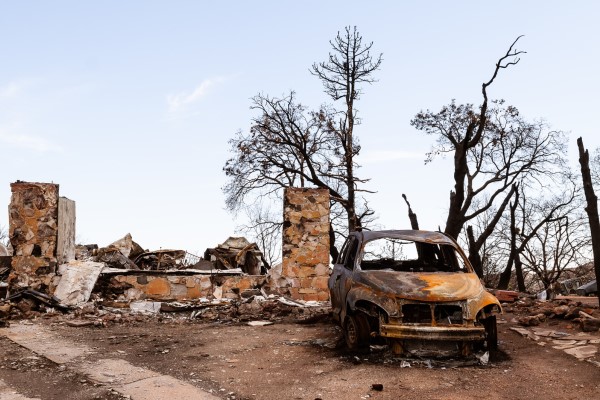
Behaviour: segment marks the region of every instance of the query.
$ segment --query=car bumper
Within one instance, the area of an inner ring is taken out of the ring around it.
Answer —
[[[485,339],[485,329],[482,327],[471,327],[459,326],[455,327],[445,326],[430,326],[408,325],[382,324],[380,327],[380,336],[390,338],[412,340],[429,340],[452,341],[480,341]]]

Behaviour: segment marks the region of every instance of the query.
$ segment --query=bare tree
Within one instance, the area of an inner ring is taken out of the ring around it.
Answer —
[[[479,218],[480,231],[476,239],[472,225],[467,225],[467,237],[469,253],[469,259],[479,277],[483,277],[484,271],[482,258],[480,253],[485,244],[493,233],[508,203],[514,194],[518,192],[518,185],[513,184],[510,190],[498,208],[488,207],[485,213],[489,215],[489,219],[483,220]],[[488,203],[487,199],[483,202]]]
[[[354,158],[360,150],[354,135],[354,127],[359,123],[355,103],[359,98],[362,92],[361,85],[365,83],[370,84],[374,82],[373,73],[378,70],[382,62],[382,53],[374,59],[370,53],[374,42],[363,43],[363,39],[356,27],[347,26],[344,33],[338,32],[336,38],[330,42],[333,52],[329,54],[328,61],[313,64],[311,72],[323,82],[325,93],[334,101],[343,100],[345,104],[345,110],[337,115],[332,130],[338,141],[342,146],[343,152],[345,187],[347,194],[346,205],[342,202],[347,213],[349,232],[361,227],[361,217],[372,215],[367,210],[363,211],[363,215],[358,215],[355,208],[357,185],[361,180],[355,177],[355,163]]]
[[[588,216],[589,227],[591,234],[592,246],[594,261],[594,266],[596,278],[596,282],[600,284],[600,218],[598,212],[598,200],[593,187],[592,176],[589,165],[590,165],[589,152],[585,148],[581,137],[577,139],[577,143],[579,152],[579,162],[581,167],[581,171],[584,191],[587,204],[585,210]],[[600,302],[600,289],[598,292],[599,304]]]
[[[293,91],[286,96],[279,98],[259,94],[253,98],[251,107],[259,114],[253,119],[249,133],[240,131],[230,142],[233,157],[226,161],[224,170],[229,179],[224,189],[227,208],[235,212],[244,206],[249,196],[263,197],[278,193],[281,188],[289,186],[312,186],[327,189],[332,197],[332,209],[340,205],[347,221],[345,232],[360,229],[374,214],[360,194],[368,191],[362,186],[369,180],[356,177],[357,161],[360,148],[354,131],[359,122],[355,105],[362,92],[362,85],[374,82],[373,73],[381,66],[382,56],[373,58],[370,53],[373,43],[365,43],[356,28],[348,27],[331,42],[332,50],[327,61],[313,65],[310,71],[322,81],[326,94],[335,102],[343,100],[345,105],[341,111],[330,105],[325,105],[315,112],[297,102]],[[333,241],[332,241],[331,255],[337,254]]]
[[[527,243],[522,254],[524,269],[533,273],[542,284],[544,289],[550,288],[553,283],[558,282],[565,270],[580,265],[586,258],[583,250],[589,246],[589,237],[584,231],[585,226],[583,218],[579,215],[573,219],[567,216],[548,220],[541,226]]]
[[[483,236],[482,232],[488,230],[490,225],[489,221],[499,215],[498,211],[496,207],[492,207],[470,221],[467,230],[467,236],[460,236],[459,240],[463,246],[469,250],[469,259],[473,266],[480,265],[482,272],[481,277],[487,287],[496,287],[498,282],[500,273],[506,264],[506,255],[508,252],[507,240],[504,234],[506,223],[506,218],[505,214],[500,214],[501,218],[496,227],[488,237],[482,242],[477,253],[472,250],[473,243]],[[477,260],[473,259],[477,256]]]
[[[509,245],[505,265],[500,277],[497,287],[501,289],[507,289],[511,280],[513,265],[515,269],[518,291],[526,291],[522,257],[525,251],[530,251],[533,245],[529,243],[539,237],[540,231],[544,230],[548,233],[561,233],[562,231],[551,228],[560,221],[569,220],[573,222],[565,229],[574,244],[576,240],[576,233],[580,233],[579,225],[574,222],[580,220],[578,212],[580,201],[580,191],[567,169],[559,182],[550,179],[547,185],[537,185],[533,186],[520,185],[510,206],[510,213],[499,233]],[[560,263],[555,271],[559,276],[563,269]],[[538,267],[530,265],[529,270],[534,270]],[[578,226],[578,230],[573,230],[574,226]],[[556,260],[563,262],[563,257]],[[580,248],[571,247],[574,251]],[[565,266],[572,266],[569,262]]]
[[[523,51],[514,49],[519,37],[511,45],[505,55],[498,60],[491,78],[482,84],[483,101],[476,112],[472,104],[457,104],[453,101],[438,112],[419,112],[410,123],[417,129],[436,137],[436,144],[428,154],[426,162],[431,162],[435,157],[451,153],[454,159],[454,187],[450,194],[449,210],[444,232],[457,239],[466,224],[484,214],[489,216],[488,223],[476,232],[472,228],[467,232],[471,259],[478,274],[482,276],[483,270],[480,252],[487,239],[491,235],[515,192],[517,183],[529,180],[536,180],[541,175],[548,175],[560,170],[564,164],[565,136],[562,132],[550,131],[543,121],[531,122],[522,117],[516,107],[507,105],[503,100],[489,101],[487,91],[501,70],[517,64]],[[494,214],[490,215],[490,210],[495,210]]]
[[[513,49],[520,36],[511,45],[505,55],[498,60],[491,78],[482,84],[483,101],[477,113],[474,109],[472,104],[457,105],[453,100],[449,106],[444,106],[440,112],[436,113],[430,111],[418,113],[411,123],[416,128],[437,137],[437,144],[428,155],[427,162],[432,161],[436,155],[447,153],[453,153],[454,159],[454,189],[450,194],[450,205],[446,225],[445,232],[455,238],[460,234],[465,222],[477,216],[472,214],[468,216],[473,199],[488,186],[495,182],[504,182],[502,189],[510,188],[514,182],[507,182],[508,173],[502,174],[502,170],[492,173],[494,180],[490,182],[485,181],[483,185],[477,189],[473,187],[475,175],[479,173],[484,157],[473,160],[468,155],[486,155],[485,149],[495,149],[497,143],[501,143],[505,133],[492,124],[488,124],[491,118],[490,110],[497,116],[497,120],[511,120],[519,114],[513,107],[503,109],[498,107],[488,110],[488,98],[487,89],[495,80],[500,70],[516,64],[521,60],[517,56],[526,52]],[[483,145],[482,141],[486,132],[490,139],[489,144]],[[479,168],[472,172],[469,161]],[[488,204],[490,206],[497,195],[504,191],[500,190]],[[481,151],[471,151],[477,148]],[[481,207],[482,213],[486,207]]]
[[[273,210],[269,209],[267,205],[258,202],[256,205],[245,208],[247,215],[248,223],[237,227],[237,230],[247,235],[249,239],[257,244],[262,252],[269,269],[281,261],[281,243],[282,223],[279,215],[274,215]]]

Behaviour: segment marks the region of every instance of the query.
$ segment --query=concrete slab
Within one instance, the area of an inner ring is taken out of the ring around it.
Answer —
[[[597,353],[597,349],[595,346],[587,345],[588,346],[573,347],[575,348],[566,349],[562,350],[566,353],[572,355],[581,360],[592,357],[593,356]]]
[[[89,299],[92,291],[105,264],[91,261],[78,261],[74,260],[59,266],[59,272],[61,276],[60,280],[54,294],[64,305],[71,306],[77,306],[86,303]]]
[[[147,379],[124,385],[116,389],[123,394],[130,395],[132,399],[139,400],[171,400],[175,399],[182,400],[216,400],[220,398],[192,385],[179,380],[170,376],[164,375]]]
[[[86,346],[68,342],[56,337],[46,329],[37,325],[17,324],[11,324],[10,328],[3,329],[2,333],[14,342],[36,353],[41,355],[58,364],[70,363],[89,354],[93,351]]]
[[[80,370],[87,375],[92,380],[100,383],[121,384],[129,384],[144,379],[161,376],[160,374],[144,368],[136,366],[122,359],[105,359],[87,363],[81,363]]]

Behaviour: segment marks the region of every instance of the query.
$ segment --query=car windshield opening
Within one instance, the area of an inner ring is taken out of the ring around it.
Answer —
[[[404,272],[469,272],[461,255],[457,253],[456,249],[450,245],[426,243],[394,238],[378,238],[365,243],[362,254],[361,265],[361,270],[386,270]]]

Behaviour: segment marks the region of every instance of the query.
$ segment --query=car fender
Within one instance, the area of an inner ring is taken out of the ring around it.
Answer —
[[[346,300],[347,306],[351,311],[355,311],[357,302],[362,301],[366,301],[375,305],[383,310],[391,317],[396,317],[399,313],[397,303],[394,296],[384,293],[377,293],[370,287],[363,285],[354,285],[349,291]]]
[[[480,311],[487,306],[492,305],[498,306],[498,308],[502,313],[502,308],[497,298],[493,295],[487,291],[483,290],[480,295],[467,301],[467,313],[468,311],[467,319],[474,321]]]

